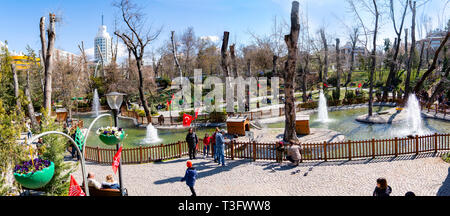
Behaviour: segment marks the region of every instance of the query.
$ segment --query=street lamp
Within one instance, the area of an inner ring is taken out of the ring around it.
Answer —
[[[123,101],[123,96],[127,94],[125,94],[116,92],[112,92],[105,95],[107,99],[107,102],[110,108],[111,108],[113,112],[114,122],[114,126],[118,128],[118,114]],[[121,170],[122,160],[120,157],[118,170],[119,172],[119,178],[120,190],[122,197],[124,194],[122,179],[122,174]],[[120,141],[116,146],[117,151],[119,150],[121,143],[120,145]]]

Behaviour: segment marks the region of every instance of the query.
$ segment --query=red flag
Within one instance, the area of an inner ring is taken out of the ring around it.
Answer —
[[[195,112],[195,116],[194,119],[197,119],[199,110],[198,108]]]
[[[116,174],[117,170],[119,166],[121,156],[122,148],[121,146],[113,158],[113,161],[112,166],[114,174]]]
[[[362,83],[359,83],[358,88],[361,88],[362,87]]]
[[[183,126],[186,127],[190,126],[193,119],[193,117],[191,115],[185,114],[183,116]]]
[[[86,196],[86,195],[76,181],[71,174],[70,186],[69,191],[69,196]]]

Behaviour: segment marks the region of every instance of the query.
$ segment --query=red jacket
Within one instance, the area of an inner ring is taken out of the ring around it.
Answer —
[[[205,146],[208,146],[210,143],[211,137],[207,137],[203,139],[203,142]]]

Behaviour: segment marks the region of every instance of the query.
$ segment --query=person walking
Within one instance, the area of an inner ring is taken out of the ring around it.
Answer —
[[[185,175],[181,180],[181,182],[186,181],[186,185],[188,186],[192,193],[191,197],[192,196],[196,196],[196,193],[194,188],[197,176],[198,175],[196,170],[193,166],[191,161],[187,161],[187,169],[185,173]]]
[[[198,138],[195,132],[193,132],[193,128],[191,128],[190,127],[189,132],[186,137],[186,142],[188,143],[189,153],[189,157],[192,161],[192,159],[196,159],[196,149],[198,142]]]
[[[27,133],[27,138],[29,141],[32,137],[32,133],[30,124],[32,123],[28,122],[26,123]]]
[[[208,157],[209,155],[210,143],[211,137],[206,133],[204,138],[203,141],[204,146],[203,149],[203,154],[204,158]]]
[[[222,166],[226,166],[225,163],[224,150],[225,140],[224,136],[225,132],[224,130],[221,130],[219,134],[218,132],[216,135],[216,142],[218,157],[218,161],[217,161],[219,165],[222,163]]]
[[[390,196],[391,192],[392,192],[392,188],[388,185],[386,179],[384,178],[378,178],[377,181],[377,185],[373,193],[373,196],[385,197]]]

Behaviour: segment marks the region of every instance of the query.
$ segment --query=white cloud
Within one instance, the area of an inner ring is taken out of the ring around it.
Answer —
[[[221,39],[217,36],[201,36],[200,39],[205,40],[209,40],[213,42],[216,42],[220,40]]]

